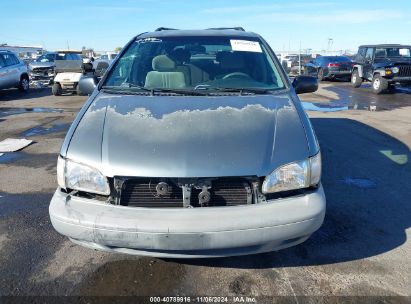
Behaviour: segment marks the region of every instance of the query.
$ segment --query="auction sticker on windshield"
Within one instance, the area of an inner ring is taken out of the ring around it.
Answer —
[[[240,51],[253,52],[257,52],[262,53],[262,50],[259,43],[254,41],[240,40],[230,40],[231,46],[233,51]]]

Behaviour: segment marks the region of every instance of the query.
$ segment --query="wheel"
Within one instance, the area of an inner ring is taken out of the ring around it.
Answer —
[[[62,93],[62,89],[60,84],[58,83],[54,83],[52,86],[52,92],[54,96],[60,96]]]
[[[29,81],[28,77],[24,75],[24,76],[21,77],[18,88],[21,92],[27,92],[29,89]]]
[[[321,81],[325,80],[324,73],[323,69],[321,67],[318,71],[317,75],[317,79],[320,81]]]
[[[388,88],[388,81],[384,78],[379,75],[379,74],[375,74],[372,80],[372,89],[375,94],[380,94],[387,90]]]
[[[360,87],[362,83],[362,79],[359,75],[358,71],[357,69],[353,71],[351,77],[351,83],[354,88],[358,88]]]

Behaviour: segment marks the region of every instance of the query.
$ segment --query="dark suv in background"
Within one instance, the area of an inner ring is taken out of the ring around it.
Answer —
[[[398,84],[405,86],[411,86],[411,46],[407,45],[393,44],[382,44],[380,45],[366,45],[360,46],[357,54],[355,60],[356,63],[353,69],[351,80],[352,85],[356,88],[360,87],[363,81],[372,81],[372,86],[371,87],[374,93],[379,94],[393,89]]]
[[[12,52],[8,51],[4,51],[0,50],[0,89],[6,89],[15,87],[19,88],[20,91],[24,92],[29,90],[29,78],[26,65],[23,61],[19,59],[17,55]]]

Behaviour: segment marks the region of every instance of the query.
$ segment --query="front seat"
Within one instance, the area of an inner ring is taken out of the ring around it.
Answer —
[[[190,59],[191,55],[189,51],[181,48],[177,48],[170,53],[170,57],[176,62],[176,69],[184,73],[187,84],[194,86],[209,80],[209,75],[204,71],[195,65],[190,63]]]
[[[153,71],[148,72],[146,76],[145,85],[146,88],[164,88],[169,89],[182,88],[186,87],[186,83],[184,73],[176,70],[176,63],[170,58],[166,55],[160,55],[153,58],[152,65]]]

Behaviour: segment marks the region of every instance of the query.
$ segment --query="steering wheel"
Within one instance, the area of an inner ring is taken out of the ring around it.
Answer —
[[[234,73],[230,73],[224,76],[222,79],[235,78],[249,78],[251,77],[247,74],[242,72],[232,72]]]

